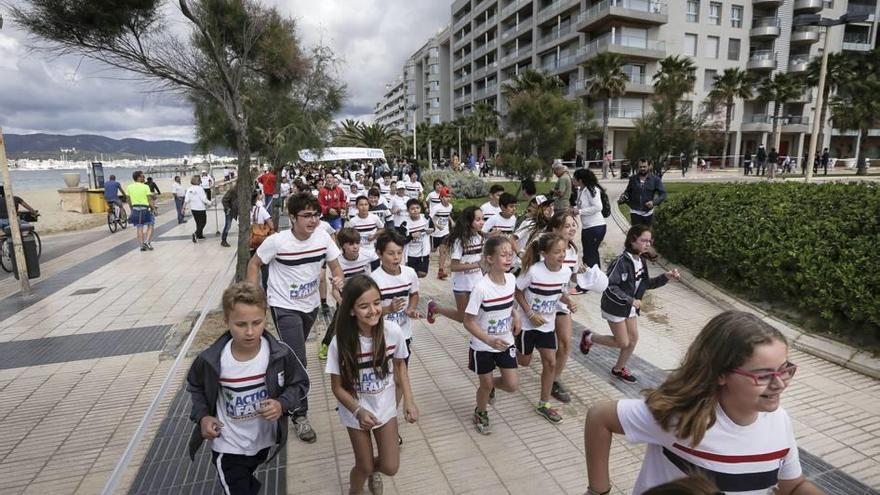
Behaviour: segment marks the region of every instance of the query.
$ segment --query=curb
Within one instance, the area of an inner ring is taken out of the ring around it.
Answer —
[[[726,310],[733,309],[752,313],[784,334],[794,348],[851,370],[880,380],[880,359],[872,354],[822,336],[806,332],[787,322],[770,314],[754,305],[730,294],[720,287],[694,275],[686,268],[671,262],[660,256],[656,263],[668,271],[676,267],[682,274],[681,283],[704,298]],[[611,207],[612,217],[619,228],[625,232],[629,229],[630,224],[617,207]]]

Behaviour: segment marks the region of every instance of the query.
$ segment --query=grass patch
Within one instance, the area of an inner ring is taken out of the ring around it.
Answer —
[[[451,201],[455,212],[460,212],[465,208],[472,205],[479,206],[488,201],[488,196],[474,198],[456,198]],[[503,186],[506,192],[515,193],[519,187],[519,182],[515,181],[503,181],[501,182],[492,182],[486,184],[489,186],[497,184]],[[540,181],[536,183],[538,194],[544,194],[553,190],[556,181]],[[521,192],[518,199],[524,204],[518,204],[517,211],[525,211],[525,206]]]

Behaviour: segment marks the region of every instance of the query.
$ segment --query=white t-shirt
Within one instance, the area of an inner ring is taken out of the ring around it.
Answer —
[[[501,209],[500,205],[496,206],[492,205],[491,202],[487,202],[480,206],[480,208],[483,212],[484,220],[487,220],[499,214],[500,214]]]
[[[424,190],[423,185],[418,181],[413,182],[406,182],[406,192],[408,197],[411,198],[417,199]]]
[[[201,181],[200,185],[203,189],[207,189],[211,187],[214,183],[214,180],[212,176],[208,175],[204,175],[200,177],[200,181]]]
[[[371,366],[371,360],[373,349],[373,337],[359,336],[359,347],[357,351],[358,363],[365,367],[360,368],[360,379],[355,388],[359,405],[374,415],[379,422],[378,427],[396,417],[397,411],[393,370],[393,362],[389,362],[388,373],[384,378],[380,378],[375,368]],[[397,324],[384,320],[384,332],[386,356],[395,359],[405,359],[409,354],[401,328]],[[340,363],[337,339],[334,335],[329,347],[325,372],[331,374],[340,375]],[[338,409],[341,424],[347,428],[360,429],[359,423],[355,416],[339,402]]]
[[[525,219],[515,231],[514,234],[517,238],[517,246],[518,252],[525,251],[526,246],[530,236],[535,228],[535,222],[531,219]]]
[[[397,213],[393,213],[395,226],[400,226],[409,216],[407,209],[406,203],[410,198],[406,196],[393,195],[395,196],[391,196],[390,205],[392,212],[397,208],[398,209]]]
[[[414,220],[408,215],[405,221],[405,225],[408,235],[413,237],[413,240],[406,244],[404,251],[405,257],[420,257],[430,255],[430,241],[428,231],[428,221],[423,215],[419,215],[418,219]]]
[[[433,208],[431,215],[434,225],[434,232],[432,233],[432,237],[443,237],[449,235],[450,231],[450,218],[453,208],[451,203],[446,206],[439,204]]]
[[[266,371],[269,363],[270,351],[268,341],[263,336],[258,354],[252,359],[242,362],[235,359],[231,350],[231,339],[224,347],[221,354],[220,373],[220,388],[216,402],[217,418],[223,425],[220,436],[212,441],[211,449],[217,452],[250,456],[255,455],[261,450],[276,443],[276,422],[263,419],[258,413],[259,404],[269,398],[266,382]]]
[[[260,205],[256,205],[251,209],[250,218],[252,223],[259,224],[265,224],[267,220],[271,220],[271,216],[264,206]]]
[[[291,191],[291,187],[290,183],[286,182],[281,182],[280,187],[280,194],[282,197],[286,197],[290,195]]]
[[[477,234],[470,237],[464,244],[458,239],[454,241],[450,259],[459,261],[464,264],[477,263],[481,260],[484,240],[482,235]],[[475,268],[465,271],[456,271],[452,272],[453,291],[471,291],[476,284],[482,277],[482,272],[480,268]]]
[[[797,479],[802,473],[798,451],[790,418],[781,407],[770,413],[759,413],[758,418],[753,424],[746,426],[737,425],[724,412],[720,406],[716,407],[716,422],[706,433],[699,445],[693,446],[675,437],[674,433],[665,431],[657,424],[644,400],[640,399],[618,400],[617,415],[629,442],[648,444],[641,470],[632,493],[638,495],[655,486],[688,475],[674,463],[684,466],[692,464],[722,476],[713,476],[719,489],[729,495],[765,495],[774,493],[772,487],[776,486],[777,479],[786,480]]]
[[[183,198],[185,194],[185,188],[179,183],[175,181],[172,181],[172,193],[174,196]]]
[[[362,218],[357,215],[349,218],[348,222],[348,226],[355,229],[360,235],[361,252],[371,253],[375,254],[375,249],[374,244],[370,237],[376,234],[378,230],[384,227],[384,224],[378,216],[372,213],[368,213],[366,218]]]
[[[419,293],[419,281],[416,273],[411,267],[400,265],[401,274],[397,275],[388,274],[381,266],[372,272],[371,276],[380,288],[381,298],[383,307],[390,306],[395,299],[404,299],[405,303],[402,309],[398,312],[386,314],[384,319],[400,326],[405,339],[412,338],[411,324],[406,312],[411,294]]]
[[[359,214],[356,206],[356,202],[359,195],[355,191],[347,195],[348,201],[348,214],[349,218],[355,217]]]
[[[294,237],[292,230],[285,230],[267,237],[257,250],[256,254],[264,264],[269,265],[269,274],[267,292],[268,302],[270,306],[305,312],[310,312],[318,307],[320,303],[318,288],[322,264],[335,260],[340,256],[340,250],[327,232],[317,228],[310,238],[302,242]]]
[[[378,182],[381,197],[385,199],[389,198],[391,194],[391,189],[390,184],[386,183],[384,179],[380,178]]]
[[[377,260],[375,251],[368,253],[361,249],[356,260],[350,260],[343,254],[337,258],[343,273],[343,275],[346,280],[357,275],[362,274],[369,275],[372,270],[371,266],[373,262]]]
[[[465,313],[477,316],[478,326],[486,331],[488,335],[502,338],[510,346],[514,344],[512,311],[514,303],[515,277],[508,273],[505,277],[505,283],[500,285],[492,281],[488,274],[483,276],[471,292]],[[489,346],[483,341],[471,335],[470,340],[470,348],[477,351],[494,352],[502,352]]]
[[[432,191],[427,195],[427,199],[429,211],[429,215],[433,216],[434,209],[441,205],[439,194],[437,191]]]
[[[482,231],[488,234],[492,229],[496,229],[506,235],[510,235],[514,233],[517,218],[513,214],[508,218],[504,218],[501,214],[497,214],[490,217],[484,224]]]
[[[318,226],[318,229],[323,229],[326,233],[332,237],[332,236],[336,234],[336,230],[327,222],[323,220],[321,220]]]
[[[529,330],[536,330],[544,332],[553,332],[557,304],[566,290],[572,272],[564,266],[557,271],[553,272],[548,269],[543,261],[539,261],[520,274],[516,281],[516,287],[524,294],[528,307],[523,309],[525,315],[533,311],[541,315],[546,322],[540,326],[535,326],[528,318],[524,318],[522,323],[524,331]]]

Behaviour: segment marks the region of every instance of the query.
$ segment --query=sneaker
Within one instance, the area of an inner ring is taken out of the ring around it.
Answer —
[[[330,308],[328,304],[326,303],[322,303],[321,306],[321,311],[323,315],[323,316],[328,317],[330,316]]]
[[[142,244],[140,248],[140,251],[143,252],[147,251],[147,248],[145,244]]]
[[[584,330],[581,337],[579,347],[581,353],[585,355],[589,353],[592,346],[594,345],[591,339],[592,332],[589,330]]]
[[[589,291],[578,286],[576,286],[569,289],[569,294],[572,295],[579,295],[588,293]]]
[[[329,347],[329,346],[325,344],[321,344],[321,346],[318,353],[318,359],[321,360],[326,360],[328,355]]]
[[[496,389],[493,387],[490,392],[488,404],[494,406],[496,401]]]
[[[231,247],[229,243],[225,240],[222,240],[220,245],[222,246],[220,247]]]
[[[426,318],[428,323],[431,324],[435,323],[436,319],[436,313],[437,303],[432,299],[428,301]]]
[[[372,473],[368,479],[368,489],[372,495],[383,495],[383,482],[381,473],[376,472]]]
[[[556,409],[550,407],[550,402],[544,402],[546,403],[541,403],[536,407],[536,411],[538,414],[554,424],[558,424],[562,422],[563,418]]]
[[[300,416],[293,419],[293,424],[297,437],[302,441],[308,443],[314,443],[316,440],[316,434],[311,426],[307,417],[305,416]]]
[[[191,237],[193,243],[197,243],[197,238],[195,233],[193,233]]]
[[[476,431],[481,434],[486,435],[491,434],[491,428],[487,411],[480,412],[475,409],[473,416],[473,422],[475,426]]]
[[[619,370],[612,369],[611,374],[621,379],[630,383],[634,383],[638,381],[635,376],[631,374],[631,373],[628,369],[624,367]]]
[[[443,270],[439,270],[438,273],[438,279],[443,280],[445,280],[447,277],[448,279],[448,274]]]
[[[554,381],[551,390],[551,395],[558,400],[563,403],[571,403],[571,398],[569,392],[565,389],[561,383]]]
[[[152,247],[151,243],[146,243],[145,245],[147,249],[151,251],[154,250],[153,245]]]

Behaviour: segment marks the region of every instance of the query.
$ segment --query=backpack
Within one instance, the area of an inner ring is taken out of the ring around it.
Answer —
[[[605,190],[599,185],[600,199],[602,204],[602,208],[601,213],[604,218],[610,217],[611,213],[611,207],[609,199]]]

